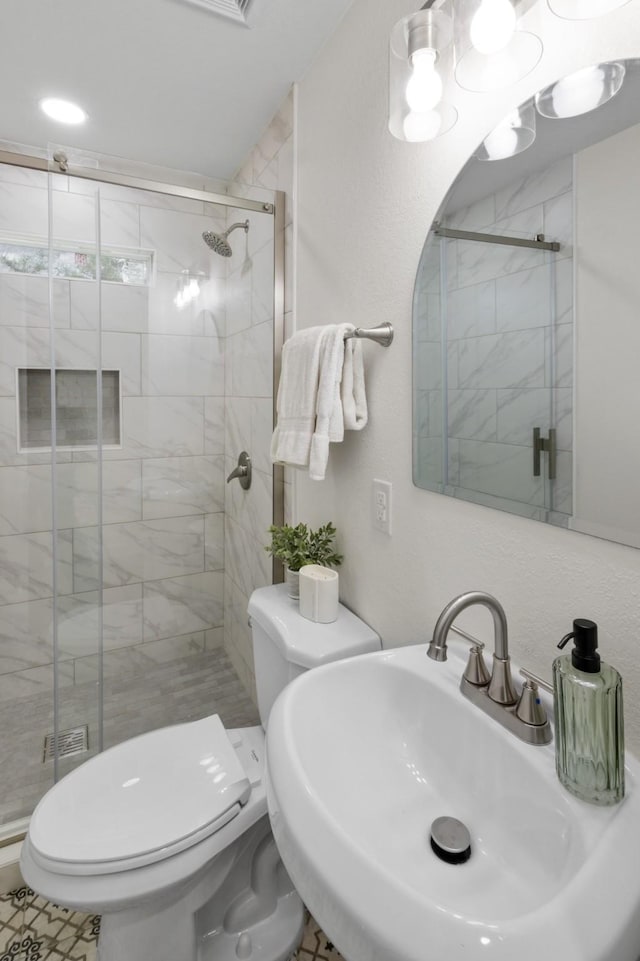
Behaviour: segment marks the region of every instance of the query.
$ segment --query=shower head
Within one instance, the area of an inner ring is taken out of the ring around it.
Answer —
[[[241,227],[247,233],[249,229],[249,220],[245,221],[234,224],[221,234],[218,234],[211,231],[204,231],[202,236],[206,244],[216,253],[224,257],[230,257],[233,253],[227,239],[229,234],[234,230]]]

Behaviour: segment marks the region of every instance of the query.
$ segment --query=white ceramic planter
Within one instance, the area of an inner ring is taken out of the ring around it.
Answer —
[[[285,566],[285,583],[287,584],[289,596],[296,599],[299,598],[299,571],[291,571]]]

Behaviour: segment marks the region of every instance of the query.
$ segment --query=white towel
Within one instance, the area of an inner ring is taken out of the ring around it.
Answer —
[[[360,430],[367,424],[368,416],[365,388],[362,344],[358,338],[351,338],[345,342],[345,350],[341,388],[341,396],[345,429]]]
[[[295,334],[283,346],[282,369],[277,401],[278,422],[272,439],[271,461],[301,468],[309,466],[310,479],[324,480],[329,452],[329,442],[342,442],[345,429],[360,430],[367,423],[367,413],[361,343],[353,339],[345,340],[345,334],[355,329],[351,323],[310,328]]]
[[[282,354],[282,367],[277,399],[278,421],[271,441],[271,458],[274,463],[283,463],[297,467],[308,466],[312,438],[315,427],[321,350],[327,329],[321,326],[299,331],[284,343]]]
[[[329,443],[342,441],[344,434],[344,421],[340,391],[345,353],[345,333],[354,329],[351,324],[326,325],[321,348],[318,392],[316,408],[317,416],[310,452],[309,475],[312,480],[324,480],[329,452]]]

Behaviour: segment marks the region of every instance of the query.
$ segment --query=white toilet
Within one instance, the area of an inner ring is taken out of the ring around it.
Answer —
[[[301,617],[284,584],[255,590],[249,602],[261,726],[227,731],[217,715],[141,735],[99,754],[62,779],[44,796],[33,813],[21,857],[22,876],[36,892],[61,905],[102,916],[98,961],[254,961],[285,961],[298,946],[303,926],[303,907],[280,860],[269,826],[264,781],[264,727],[277,694],[297,675],[315,666],[381,648],[379,636],[341,604],[337,622],[319,625]]]

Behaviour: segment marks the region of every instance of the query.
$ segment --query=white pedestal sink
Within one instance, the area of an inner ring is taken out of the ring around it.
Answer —
[[[463,697],[458,690],[466,655],[454,642],[444,664],[428,659],[425,645],[385,651],[327,665],[302,675],[285,689],[271,713],[268,731],[268,799],[274,835],[286,868],[308,908],[348,961],[616,961],[636,961],[640,955],[640,798],[637,761],[627,757],[626,798],[615,807],[599,808],[568,795],[556,778],[553,745],[533,746],[521,742]],[[472,856],[466,863],[453,865],[440,860],[430,848],[430,825],[442,815],[463,821],[471,835]]]

